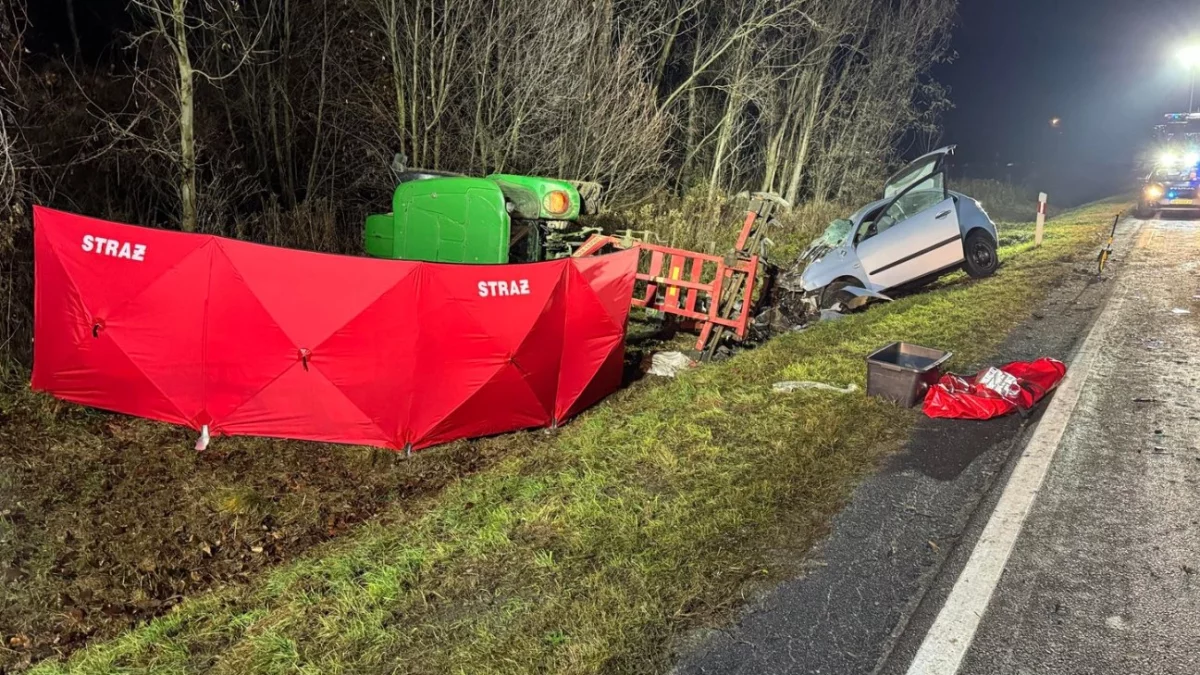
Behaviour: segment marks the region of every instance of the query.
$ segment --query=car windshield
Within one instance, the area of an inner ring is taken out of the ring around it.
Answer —
[[[840,246],[849,236],[853,228],[853,222],[847,219],[838,219],[831,222],[818,240],[821,243],[833,247]]]

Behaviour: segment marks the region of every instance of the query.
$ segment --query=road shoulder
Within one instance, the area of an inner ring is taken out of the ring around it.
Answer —
[[[1002,479],[1014,449],[1022,446],[1038,417],[1027,419],[1012,417],[981,423],[921,419],[903,451],[891,457],[880,471],[859,486],[847,507],[834,519],[830,534],[809,556],[805,574],[777,585],[750,604],[731,627],[694,634],[678,649],[675,673],[868,673],[878,670],[898,644],[943,570],[961,544],[973,541],[972,525],[978,511],[989,512],[993,488]],[[1081,262],[1072,267],[1033,315],[1009,335],[991,364],[1047,356],[1068,360],[1108,296],[1112,283],[1098,282]],[[968,370],[983,364],[957,364],[957,369]],[[1118,250],[1129,236],[1124,234]]]
[[[985,675],[1032,672],[1075,673],[1196,673],[1200,667],[1200,632],[1194,620],[1200,608],[1194,577],[1198,562],[1194,531],[1199,516],[1194,487],[1200,480],[1200,457],[1193,441],[1200,423],[1193,365],[1200,340],[1200,325],[1191,313],[1198,308],[1195,252],[1200,246],[1200,225],[1193,221],[1158,221],[1146,223],[1119,281],[1123,302],[1111,304],[1102,320],[1109,329],[1064,434],[1048,476],[1018,538],[977,630],[963,640],[971,642],[960,672]],[[931,672],[914,664],[908,672]]]

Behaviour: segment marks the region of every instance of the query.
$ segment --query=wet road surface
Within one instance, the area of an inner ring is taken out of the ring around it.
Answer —
[[[1108,327],[1046,476],[974,635],[961,636],[971,642],[956,672],[974,675],[1079,674],[1200,674],[1200,221],[1150,221],[1143,224],[1106,310]],[[951,671],[919,658],[906,672],[933,675]]]

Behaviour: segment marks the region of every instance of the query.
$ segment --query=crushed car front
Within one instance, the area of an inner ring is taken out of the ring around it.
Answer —
[[[847,218],[833,220],[820,236],[815,239],[797,260],[793,270],[796,274],[792,283],[794,292],[803,292],[807,294],[816,294],[835,280],[848,277],[858,280],[862,285],[864,276],[854,246],[854,235],[865,217],[885,202],[879,201],[866,206]]]

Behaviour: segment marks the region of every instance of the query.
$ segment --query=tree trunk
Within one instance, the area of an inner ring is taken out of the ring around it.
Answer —
[[[187,233],[195,231],[197,224],[196,165],[194,114],[194,75],[189,55],[185,8],[185,0],[174,0],[172,16],[175,34],[176,51],[180,80],[179,98],[180,112],[179,122],[180,128],[180,160],[181,178],[180,182],[181,214],[180,228]]]
[[[760,191],[765,192],[773,192],[775,187],[775,180],[779,170],[781,153],[793,113],[792,106],[788,106],[784,118],[777,128],[768,144],[764,164],[764,175]]]
[[[712,161],[712,167],[710,173],[708,195],[709,201],[714,199],[720,186],[725,158],[725,154],[732,136],[736,117],[740,113],[741,97],[739,90],[740,82],[735,82],[729,95],[724,115],[722,116],[721,125]]]
[[[322,24],[322,33],[323,37],[320,67],[319,91],[316,115],[316,127],[314,135],[312,151],[309,162],[309,168],[305,191],[305,200],[312,199],[316,190],[317,165],[320,159],[320,151],[322,147],[323,139],[322,133],[325,113],[327,90],[327,63],[330,44],[330,38],[328,22],[328,7],[323,9]]]
[[[65,0],[68,23],[70,33],[72,41],[73,53],[73,60],[77,63],[81,56],[81,46],[76,17],[75,10],[75,0]]]
[[[818,112],[820,110],[822,95],[827,69],[824,69],[818,77],[811,99],[803,133],[785,196],[786,200],[794,204],[796,202],[807,159]]]
[[[745,102],[745,97],[743,87],[750,67],[749,62],[754,49],[751,42],[747,40],[739,46],[725,112],[722,118],[709,184],[709,200],[714,199],[718,190],[722,188],[722,180],[726,153],[732,140],[737,120],[741,116]]]
[[[693,162],[698,151],[699,117],[697,87],[689,87],[687,94],[687,119],[685,143],[684,147],[685,157],[680,169],[679,186],[685,190],[692,177]],[[698,68],[700,53],[697,49],[693,57],[692,69]]]
[[[407,107],[402,57],[399,43],[400,37],[398,33],[400,29],[397,2],[406,0],[388,0],[379,4],[378,8],[382,15],[382,24],[387,32],[390,67],[392,79],[393,94],[395,99],[396,131],[399,141],[401,153],[406,153]],[[411,165],[412,159],[408,159]]]
[[[684,17],[683,11],[676,14],[671,30],[666,39],[657,64],[653,81],[656,92],[661,91],[662,82],[665,73],[665,69],[669,61],[672,50]]]

